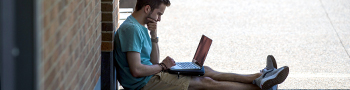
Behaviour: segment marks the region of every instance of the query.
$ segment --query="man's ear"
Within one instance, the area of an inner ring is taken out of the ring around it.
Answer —
[[[145,13],[148,14],[151,12],[151,8],[150,5],[146,5],[144,9]]]

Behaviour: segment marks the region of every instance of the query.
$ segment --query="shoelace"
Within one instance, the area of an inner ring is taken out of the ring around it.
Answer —
[[[269,73],[273,71],[273,69],[271,70],[269,70],[265,68],[259,71],[262,73],[263,73],[263,77],[265,77],[267,73]]]
[[[264,69],[260,70],[260,73],[264,73],[268,71],[265,67]]]

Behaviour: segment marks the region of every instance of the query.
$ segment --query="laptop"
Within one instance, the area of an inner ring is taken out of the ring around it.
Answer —
[[[204,35],[202,35],[201,39],[197,48],[196,52],[192,61],[193,62],[176,62],[176,65],[172,67],[168,70],[169,73],[174,74],[189,75],[200,76],[204,75],[204,70],[203,65],[207,55],[210,47],[212,43],[212,39],[209,38]]]

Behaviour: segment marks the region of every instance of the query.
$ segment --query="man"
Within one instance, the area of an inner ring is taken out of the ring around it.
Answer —
[[[286,78],[289,72],[289,68],[287,66],[276,69],[277,65],[275,60],[268,56],[266,67],[258,73],[247,75],[242,75],[231,73],[223,73],[212,70],[210,67],[204,66],[205,70],[204,76],[177,76],[163,71],[175,65],[175,61],[168,56],[159,65],[159,53],[157,31],[157,22],[161,21],[161,17],[167,7],[171,5],[169,0],[138,0],[134,11],[124,22],[117,31],[115,35],[114,48],[114,59],[116,60],[118,68],[117,72],[118,74],[118,80],[125,89],[146,89],[144,90],[152,89],[160,90],[169,89],[175,90],[200,89],[276,89],[278,84],[283,82]]]

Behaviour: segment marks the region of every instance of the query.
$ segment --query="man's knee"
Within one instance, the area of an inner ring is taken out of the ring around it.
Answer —
[[[211,90],[211,89],[215,88],[216,85],[217,87],[217,81],[216,81],[209,77],[205,77],[201,78],[201,80],[203,89]]]
[[[203,76],[211,77],[217,73],[211,68],[207,66],[204,66],[205,71],[205,75]]]
[[[200,77],[195,77],[197,76],[193,77],[192,76],[191,82],[193,82],[197,84],[201,84],[212,83],[216,81],[212,79],[212,78],[204,76]]]
[[[203,89],[207,89],[211,88],[212,85],[215,84],[216,81],[209,77],[193,77],[190,83],[189,88],[190,90],[195,89],[193,90]]]
[[[214,84],[216,81],[209,77],[204,77],[200,79],[202,80],[201,81],[205,84]]]

